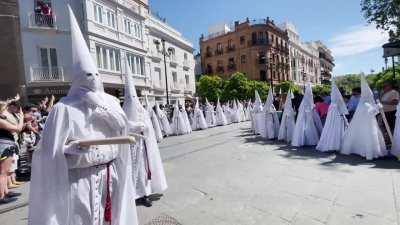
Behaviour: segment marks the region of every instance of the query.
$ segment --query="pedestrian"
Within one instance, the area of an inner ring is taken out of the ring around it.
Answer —
[[[376,103],[374,98],[373,93],[368,84],[365,77],[361,76],[361,96],[356,110],[347,130],[344,135],[341,153],[346,155],[353,154],[357,154],[369,160],[385,156],[388,152],[385,143],[383,135],[379,127],[376,117],[379,113],[379,107]]]
[[[138,141],[130,146],[134,160],[132,162],[132,169],[133,167],[132,178],[136,191],[135,198],[137,203],[149,207],[153,205],[149,196],[152,194],[162,194],[167,188],[167,184],[159,150],[152,122],[147,110],[141,104],[137,98],[135,85],[129,68],[126,76],[125,93],[125,100],[123,108],[127,116],[129,123],[129,127],[130,133],[134,133],[143,135],[143,138],[139,138]]]
[[[305,94],[299,108],[296,124],[293,132],[293,136],[291,144],[296,147],[307,146],[313,146],[318,144],[319,138],[322,131],[322,124],[318,114],[315,109],[313,98],[312,88],[310,83],[306,84]]]
[[[346,116],[348,113],[347,107],[339,90],[334,80],[332,84],[331,95],[331,103],[329,107],[329,111],[327,114],[326,121],[318,144],[316,149],[322,152],[333,151],[338,151],[341,149],[341,145],[343,141],[343,136],[347,128],[348,124]],[[317,109],[317,111],[321,111],[321,109]],[[316,104],[316,109],[319,106]],[[318,105],[321,107],[321,104]]]
[[[200,108],[198,98],[196,98],[196,105],[195,105],[193,117],[192,130],[204,130],[208,128],[207,123],[204,117],[203,111]]]
[[[385,82],[383,86],[383,92],[380,100],[388,123],[392,133],[394,130],[396,118],[396,107],[399,102],[400,98],[399,92],[397,91],[393,88],[393,84],[389,82]]]
[[[273,94],[272,89],[270,89],[263,109],[263,116],[264,116],[262,124],[260,124],[260,133],[261,137],[266,138],[270,140],[278,138],[279,130],[280,127],[279,120],[275,106],[273,103],[274,102],[274,98]]]
[[[349,121],[351,120],[356,110],[360,100],[361,96],[361,88],[359,87],[357,87],[352,89],[352,94],[350,98],[347,103],[347,107],[349,112],[348,117]]]
[[[135,191],[132,184],[132,174],[131,161],[132,157],[127,144],[81,146],[78,141],[87,139],[94,140],[128,135],[127,130],[127,118],[121,107],[118,99],[105,93],[95,64],[70,6],[68,8],[70,17],[72,48],[71,86],[67,96],[61,99],[53,108],[47,119],[40,146],[40,150],[35,152],[33,158],[30,191],[29,216],[28,225],[51,225],[56,224],[63,225],[72,224],[77,225],[104,224],[133,225],[138,225],[134,199]]]
[[[292,96],[293,96],[291,91],[290,89],[287,95],[284,107],[284,111],[282,117],[281,123],[279,131],[278,140],[283,141],[287,141],[285,142],[290,143],[292,139],[293,135],[293,131],[295,126],[295,115],[296,113],[293,108],[292,103]]]
[[[227,125],[227,120],[224,113],[220,103],[219,97],[217,101],[216,112],[216,125],[219,126],[223,126]]]
[[[322,97],[318,96],[317,95],[314,99],[315,104],[315,108],[321,119],[322,124],[325,124],[325,122],[328,112],[329,108],[329,104],[328,104],[324,101]]]

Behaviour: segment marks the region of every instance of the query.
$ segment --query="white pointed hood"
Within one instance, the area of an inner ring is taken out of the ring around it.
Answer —
[[[334,80],[332,83],[331,98],[331,104],[335,104],[337,108],[337,109],[341,115],[345,115],[349,114],[346,104],[339,90],[339,89],[336,84]]]
[[[292,102],[292,98],[293,94],[292,93],[290,89],[287,95],[284,107],[284,112],[287,113],[285,112],[289,113],[293,113],[294,112]]]
[[[309,111],[313,109],[315,107],[314,102],[313,95],[312,91],[311,84],[310,82],[307,82],[305,92],[303,99],[299,108],[299,111]]]
[[[82,34],[76,19],[72,10],[68,4],[71,29],[72,51],[72,62],[71,87],[68,95],[75,95],[80,93],[89,91],[94,92],[104,92],[103,84],[99,76],[98,71],[91,54],[89,50],[86,42]]]
[[[255,90],[255,103],[254,101],[255,107],[256,107],[260,106],[262,103],[260,96],[257,90]]]
[[[365,102],[372,104],[376,104],[372,90],[371,90],[367,81],[364,75],[361,75],[361,100],[363,100]]]
[[[129,121],[138,121],[139,119],[139,113],[140,107],[142,107],[138,99],[136,90],[134,82],[132,78],[132,75],[130,67],[127,61],[126,62],[126,69],[127,73],[125,75],[125,88],[124,103],[123,107],[125,114],[126,114]]]
[[[200,110],[198,97],[196,97],[195,111],[196,110]]]
[[[263,112],[272,112],[276,111],[274,105],[273,106],[274,97],[272,89],[270,87],[269,91],[264,107]]]

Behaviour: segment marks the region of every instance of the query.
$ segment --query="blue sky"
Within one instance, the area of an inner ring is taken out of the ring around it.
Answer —
[[[230,23],[236,20],[244,20],[247,16],[251,19],[271,17],[277,23],[289,21],[295,24],[303,41],[322,40],[334,53],[336,66],[334,70],[335,75],[350,73],[368,72],[372,69],[376,71],[381,70],[384,64],[381,46],[387,39],[387,34],[378,30],[373,26],[367,24],[361,13],[360,0],[265,0],[150,0],[150,8],[154,14],[158,12],[161,16],[166,18],[168,23],[181,32],[188,39],[192,42],[197,50],[199,37],[202,33],[206,35],[209,26],[223,22]]]

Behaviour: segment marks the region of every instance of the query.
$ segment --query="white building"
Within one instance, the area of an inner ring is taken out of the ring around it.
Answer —
[[[189,99],[195,94],[195,76],[194,72],[195,66],[194,53],[193,45],[188,41],[176,30],[163,21],[153,16],[150,16],[147,22],[147,30],[149,50],[148,59],[150,63],[150,75],[152,82],[153,93],[151,95],[157,103],[166,103],[166,89],[168,88],[170,103],[173,104],[177,99],[182,104],[185,99]],[[165,49],[165,58],[163,53]]]
[[[68,90],[71,70],[71,46],[69,26],[69,16],[66,7],[70,4],[80,24],[90,50],[97,65],[106,90],[110,94],[121,97],[126,69],[125,61],[129,62],[137,87],[138,96],[150,95],[154,97],[155,91],[161,100],[164,93],[157,91],[154,85],[159,83],[159,76],[154,76],[154,61],[151,57],[154,50],[149,51],[153,46],[153,39],[150,34],[152,29],[155,19],[150,19],[148,0],[35,0],[29,1],[19,0],[20,9],[21,37],[26,85],[26,94],[31,99],[40,98],[44,96],[53,94],[59,97],[66,95]],[[182,44],[182,36],[176,31],[180,35],[170,36],[167,40],[172,43],[176,50],[176,77],[188,75],[194,80],[193,68],[189,62],[193,61],[189,43]],[[46,16],[40,8],[40,4],[46,4],[52,9]],[[174,96],[183,98],[185,89],[183,85],[181,91],[170,90],[176,92]],[[188,49],[187,54],[188,61],[184,61],[183,53],[180,49]],[[194,82],[189,82],[193,87],[190,93],[194,92]],[[183,66],[188,72],[183,75]],[[170,30],[174,30],[164,24]],[[170,63],[172,68],[175,64]]]
[[[297,84],[303,86],[307,80],[311,81],[312,83],[319,84],[321,83],[321,74],[318,48],[313,45],[313,44],[301,42],[299,34],[295,26],[291,22],[287,22],[283,24],[280,27],[288,32],[289,40],[289,49],[290,71],[291,79]]]

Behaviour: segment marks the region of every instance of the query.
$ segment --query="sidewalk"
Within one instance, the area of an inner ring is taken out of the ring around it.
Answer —
[[[0,205],[0,215],[2,214],[18,208],[27,206],[28,205],[29,193],[29,189],[30,183],[28,182],[15,189],[11,189],[10,191],[23,194],[20,196],[19,196],[17,201],[7,204]]]

